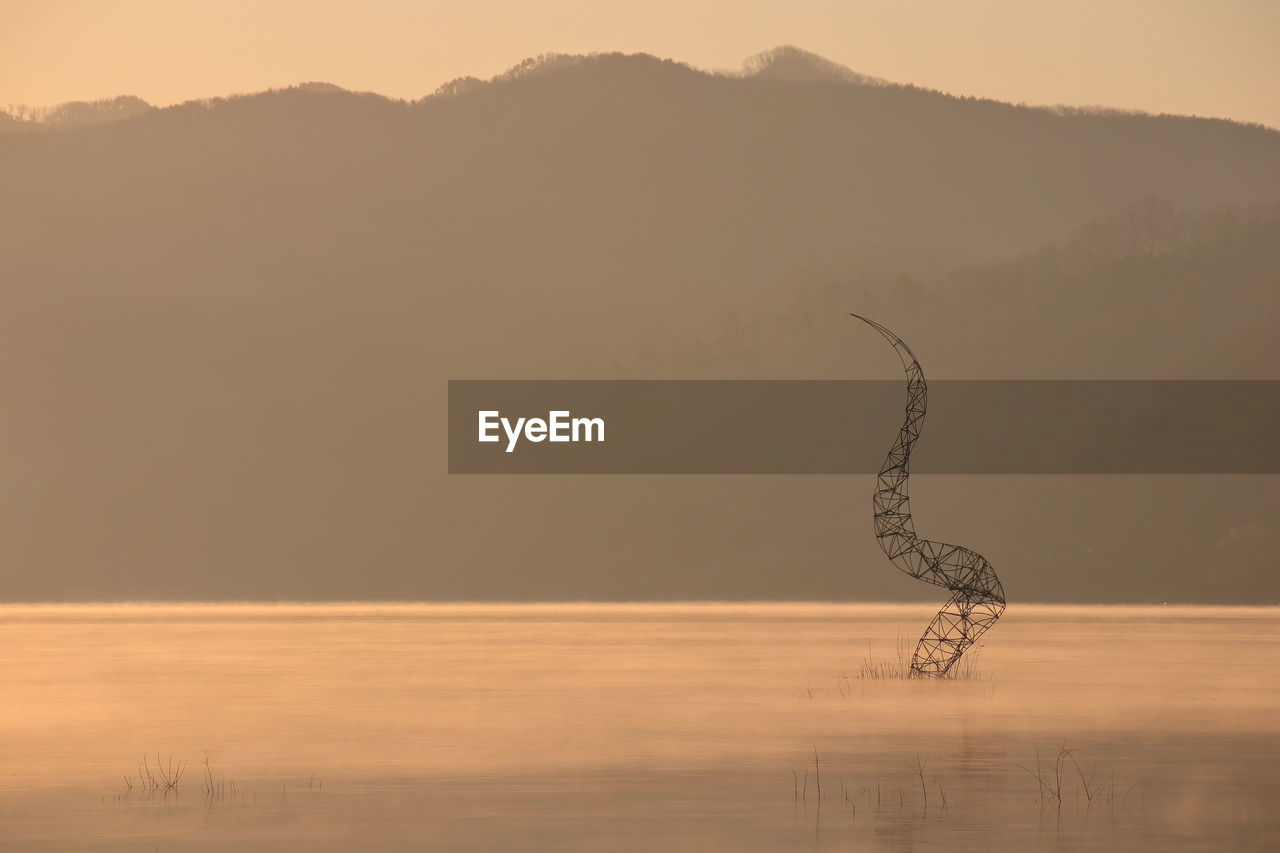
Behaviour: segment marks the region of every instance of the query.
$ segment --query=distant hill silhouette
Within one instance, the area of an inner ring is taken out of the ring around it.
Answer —
[[[712,74],[648,56],[542,57],[486,82],[463,77],[412,103],[318,85],[142,110],[116,121],[0,135],[0,372],[6,391],[5,441],[0,443],[0,597],[461,598],[626,598],[911,597],[920,591],[884,570],[862,514],[868,497],[861,483],[837,479],[623,480],[474,480],[444,475],[444,381],[450,378],[641,376],[897,376],[881,345],[847,325],[852,309],[882,319],[914,344],[931,376],[1275,376],[1280,132],[1218,120],[1029,108],[883,83],[790,48],[767,53],[738,74]],[[1178,600],[1205,596],[1204,573],[1229,550],[1230,600],[1277,600],[1266,574],[1242,570],[1232,529],[1250,523],[1249,542],[1267,539],[1280,498],[1265,478],[1245,483],[1067,485],[1024,481],[941,484],[919,511],[933,534],[982,549],[1020,599]],[[1121,513],[1092,515],[1120,495],[1132,501]],[[985,510],[1015,504],[1019,524]]]
[[[781,46],[749,58],[744,64],[743,72],[745,77],[803,83],[821,83],[825,82],[848,83],[860,85],[887,85],[887,81],[855,72],[846,67],[794,46]]]
[[[154,109],[149,103],[134,96],[119,96],[114,98],[95,101],[76,101],[63,103],[50,108],[13,107],[11,112],[0,112],[0,133],[43,128],[65,129],[106,124],[138,116]]]

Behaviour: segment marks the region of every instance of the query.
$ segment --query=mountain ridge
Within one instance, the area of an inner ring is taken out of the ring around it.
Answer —
[[[444,465],[445,381],[469,378],[900,378],[882,343],[849,328],[850,311],[875,317],[908,339],[932,378],[1274,378],[1280,133],[1221,121],[1032,109],[907,87],[710,74],[651,57],[607,56],[527,68],[505,79],[410,102],[312,86],[158,109],[103,126],[0,136],[0,378],[8,403],[0,451],[1,595],[32,600],[79,597],[356,599],[575,598],[905,598],[923,593],[884,568],[872,535],[855,534],[868,487],[842,479],[450,478]],[[1252,552],[1223,556],[1214,549],[1244,523],[1272,531],[1280,502],[1276,478],[1221,480],[932,479],[928,486],[942,537],[949,522],[984,549],[1022,599],[1275,601],[1274,571]],[[1228,590],[1205,573],[1249,559],[1249,577]]]
[[[312,81],[258,91],[190,99],[165,107],[156,107],[131,94],[93,101],[71,101],[44,108],[20,106],[0,111],[0,135],[21,131],[80,128],[124,121],[152,112],[204,106],[213,107],[233,101],[269,97],[285,91],[315,95],[343,95],[375,99],[391,105],[419,105],[436,98],[465,95],[487,87],[574,69],[588,71],[593,64],[623,62],[715,78],[750,80],[803,85],[850,85],[920,92],[957,101],[993,104],[1066,116],[1131,116],[1216,122],[1279,133],[1280,131],[1262,124],[1231,119],[1163,113],[1099,106],[1043,105],[1015,104],[986,96],[953,94],[937,89],[896,82],[859,72],[798,47],[785,44],[747,57],[739,70],[702,70],[686,63],[642,53],[544,54],[528,58],[487,79],[458,77],[439,85],[434,91],[415,99],[399,99],[373,92],[357,92],[325,81]]]

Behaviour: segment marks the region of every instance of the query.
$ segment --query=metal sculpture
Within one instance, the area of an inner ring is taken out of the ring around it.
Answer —
[[[946,588],[953,595],[933,619],[919,641],[910,664],[910,675],[942,677],[948,676],[967,649],[998,620],[1006,605],[1003,588],[993,568],[982,555],[963,547],[919,538],[915,532],[909,504],[908,487],[910,453],[919,437],[926,409],[927,386],[920,364],[908,346],[892,332],[872,319],[852,314],[878,331],[893,347],[905,368],[907,380],[906,418],[878,476],[877,487],[873,498],[875,535],[882,549],[895,566],[912,577]]]

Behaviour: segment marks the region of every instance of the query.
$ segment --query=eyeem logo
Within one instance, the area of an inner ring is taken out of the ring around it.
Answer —
[[[554,442],[605,442],[605,421],[601,418],[574,418],[568,410],[549,410],[547,418],[518,418],[514,420],[502,417],[499,410],[479,410],[478,415],[478,442],[492,443],[501,441],[500,429],[505,434],[507,441],[505,452],[512,453],[521,437],[535,443],[547,440]]]

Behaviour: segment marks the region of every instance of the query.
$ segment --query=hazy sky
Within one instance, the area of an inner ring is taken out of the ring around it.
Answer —
[[[40,105],[132,93],[161,106],[187,99],[320,80],[397,97],[417,98],[457,75],[492,76],[528,56],[546,52],[641,51],[707,68],[736,68],[747,55],[781,44],[794,44],[871,75],[943,90],[1037,104],[1098,105],[1235,118],[1280,127],[1280,3],[1269,0],[1071,0],[1057,3],[1021,0],[971,0],[965,3],[886,0],[549,0],[454,0],[449,3],[402,0],[0,0],[0,104]]]

